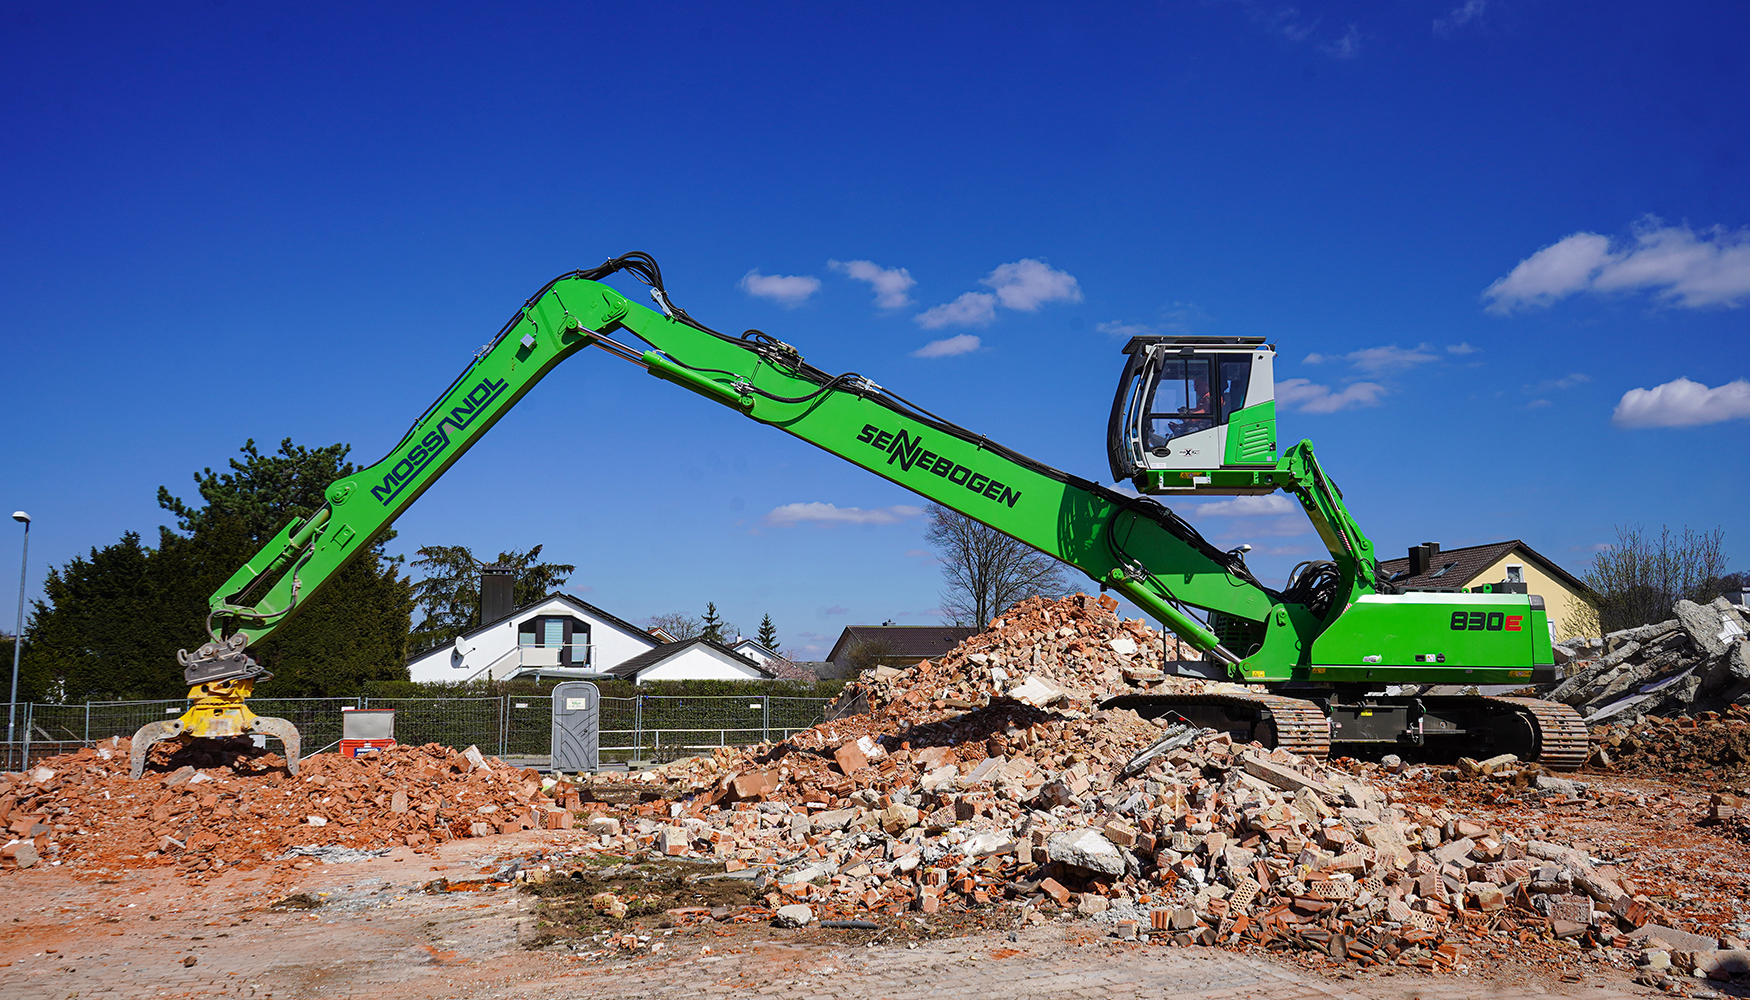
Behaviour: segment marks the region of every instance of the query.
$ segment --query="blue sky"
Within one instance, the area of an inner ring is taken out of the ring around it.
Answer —
[[[637,248],[658,257],[675,300],[715,327],[766,329],[829,371],[855,370],[993,438],[1074,473],[1104,479],[1104,425],[1126,335],[1139,330],[1265,336],[1280,346],[1281,438],[1310,438],[1383,555],[1427,539],[1452,547],[1516,536],[1577,571],[1621,523],[1724,528],[1733,568],[1750,569],[1750,529],[1743,517],[1750,407],[1750,138],[1750,9],[1741,4],[1529,3],[1522,0],[1064,5],[470,5],[54,4],[0,1],[0,337],[4,338],[0,503],[33,513],[29,594],[52,563],[164,522],[155,487],[192,495],[191,472],[223,463],[245,441],[352,442],[358,461],[373,462],[535,288],[555,274]],[[399,521],[395,548],[464,543],[486,553],[538,543],[578,568],[570,589],[626,618],[716,604],[748,632],[769,612],[790,648],[815,656],[850,622],[933,622],[941,584],[907,492],[592,351],[557,370]],[[1207,511],[1180,508],[1223,545],[1249,541],[1266,580],[1319,550],[1302,517],[1256,503]],[[0,531],[0,607],[10,629],[19,536]]]

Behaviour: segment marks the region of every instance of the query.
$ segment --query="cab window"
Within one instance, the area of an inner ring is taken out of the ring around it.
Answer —
[[[1145,426],[1145,447],[1152,449],[1164,447],[1170,440],[1212,428],[1215,424],[1212,395],[1212,361],[1201,358],[1169,358],[1161,361],[1150,395],[1150,399]]]
[[[1236,358],[1223,358],[1219,363],[1219,392],[1222,401],[1220,418],[1225,421],[1235,412],[1245,407],[1249,383],[1251,359],[1248,355]]]

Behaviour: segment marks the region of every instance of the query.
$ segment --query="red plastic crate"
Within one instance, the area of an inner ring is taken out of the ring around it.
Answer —
[[[339,744],[341,753],[351,759],[360,756],[361,752],[368,755],[396,744],[396,740],[390,739],[342,739]]]

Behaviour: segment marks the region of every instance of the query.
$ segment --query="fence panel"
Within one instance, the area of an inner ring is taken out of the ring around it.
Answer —
[[[598,757],[601,763],[624,763],[638,756],[638,698],[615,698],[605,697],[600,700]]]
[[[820,722],[829,699],[752,694],[736,696],[645,696],[600,699],[600,759],[603,763],[637,761],[665,762],[724,746],[740,746],[778,740]],[[489,755],[538,758],[550,754],[551,706],[547,696],[532,694],[497,697],[412,699],[320,698],[257,698],[247,703],[256,714],[288,719],[300,730],[306,755],[330,749],[341,739],[343,707],[396,709],[396,740],[405,744],[435,743],[460,749],[473,744]],[[143,724],[181,715],[190,703],[179,699],[66,705],[20,704],[21,738],[16,744],[0,743],[0,767],[16,771],[33,762],[114,736],[130,736]]]
[[[30,705],[33,722],[33,739],[91,742],[113,736],[131,737],[143,724],[179,716],[188,709],[189,702],[183,699],[61,705],[37,704]]]
[[[502,701],[496,697],[421,699],[372,698],[362,707],[395,710],[395,738],[401,744],[420,745],[431,743],[461,749],[474,745],[490,756],[499,753],[499,729]]]
[[[500,757],[549,756],[553,715],[551,697],[540,693],[507,696],[504,705],[504,738]]]
[[[781,739],[799,730],[809,728],[823,721],[826,708],[831,704],[833,699],[800,697],[770,697],[770,726],[774,732],[772,739]]]
[[[735,696],[671,696],[647,695],[624,699],[603,698],[601,713],[601,760],[619,762],[634,760],[664,762],[726,746],[742,746],[779,739],[819,722],[826,698],[775,698],[758,694]]]
[[[247,703],[251,711],[260,716],[285,718],[298,728],[301,736],[302,753],[306,755],[314,754],[334,747],[342,737],[342,724],[341,711],[343,707],[361,707],[362,698],[252,698]],[[270,741],[269,748],[278,752],[278,741]]]

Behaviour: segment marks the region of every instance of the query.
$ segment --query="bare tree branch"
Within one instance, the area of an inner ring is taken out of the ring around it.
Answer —
[[[943,616],[955,625],[983,627],[994,617],[1025,598],[1034,596],[1059,597],[1068,589],[1063,563],[967,516],[938,505],[931,505],[925,539],[937,549],[947,586],[942,595]]]

